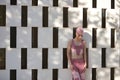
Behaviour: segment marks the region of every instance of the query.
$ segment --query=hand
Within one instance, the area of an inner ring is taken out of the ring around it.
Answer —
[[[84,67],[84,71],[86,68],[87,64],[85,62]]]
[[[74,67],[71,63],[70,65],[70,69],[73,70],[74,68]]]

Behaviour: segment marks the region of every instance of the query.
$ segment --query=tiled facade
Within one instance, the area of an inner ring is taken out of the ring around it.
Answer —
[[[120,80],[120,0],[63,0],[0,0],[0,80],[72,80],[71,73],[67,59],[66,52],[67,44],[68,40],[73,38],[75,35],[75,28],[80,25],[84,28],[85,33],[84,34],[84,38],[87,43],[87,61],[86,80]]]

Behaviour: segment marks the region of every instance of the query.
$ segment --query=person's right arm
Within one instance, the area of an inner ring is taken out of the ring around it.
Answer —
[[[71,44],[72,40],[71,39],[68,43],[67,48],[67,54],[68,62],[71,66]]]

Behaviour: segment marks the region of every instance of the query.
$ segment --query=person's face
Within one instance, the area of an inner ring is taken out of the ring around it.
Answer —
[[[83,34],[81,33],[77,33],[76,31],[76,35],[77,39],[81,40],[83,38]]]

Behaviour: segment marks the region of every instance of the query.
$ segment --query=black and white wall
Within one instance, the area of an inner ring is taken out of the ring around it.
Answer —
[[[67,43],[69,39],[75,38],[75,30],[80,24],[84,29],[85,33],[84,34],[84,38],[87,43],[87,63],[86,80],[120,80],[120,0],[0,0],[0,80],[72,80],[71,73],[67,59],[66,53]]]

